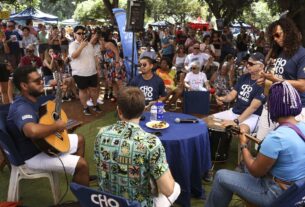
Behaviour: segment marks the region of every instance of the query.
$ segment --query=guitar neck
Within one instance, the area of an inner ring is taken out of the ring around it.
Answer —
[[[60,75],[58,71],[55,71],[55,76],[57,83],[56,93],[55,104],[56,104],[55,107],[55,111],[58,115],[58,118],[60,118],[61,114],[62,97],[61,82],[59,75],[60,77]]]

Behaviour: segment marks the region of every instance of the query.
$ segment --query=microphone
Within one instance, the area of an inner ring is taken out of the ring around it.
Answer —
[[[175,121],[177,123],[196,123],[200,122],[196,119],[191,119],[193,118],[188,119],[184,119],[176,118]]]

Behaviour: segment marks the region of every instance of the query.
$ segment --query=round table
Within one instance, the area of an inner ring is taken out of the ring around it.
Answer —
[[[196,119],[196,117],[187,114],[167,112],[164,113],[164,121],[169,122],[169,127],[165,129],[151,129],[146,126],[146,124],[149,120],[150,116],[149,112],[144,112],[145,120],[140,122],[140,126],[147,132],[161,132],[161,136],[159,137],[165,149],[168,163],[172,174],[176,182],[180,184],[181,188],[181,193],[176,202],[184,206],[190,206],[191,195],[198,197],[204,197],[204,192],[201,180],[203,174],[211,168],[211,162],[210,145],[207,126],[202,120],[198,119],[199,123],[176,123],[175,118],[186,119]]]

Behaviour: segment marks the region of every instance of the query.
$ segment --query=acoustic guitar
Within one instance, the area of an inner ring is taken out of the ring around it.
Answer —
[[[39,114],[40,118],[39,123],[46,125],[53,125],[56,121],[60,119],[66,123],[68,122],[67,116],[61,108],[62,102],[62,98],[61,81],[59,77],[59,72],[55,72],[55,78],[57,82],[56,96],[55,101],[49,101],[42,105],[39,110]],[[53,155],[55,154],[68,152],[70,148],[70,144],[67,131],[66,129],[63,131],[54,133],[48,136],[43,139],[35,139],[34,143],[38,146],[38,148],[49,155]]]

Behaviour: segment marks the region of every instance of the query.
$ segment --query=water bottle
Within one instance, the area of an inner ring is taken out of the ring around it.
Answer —
[[[162,102],[158,102],[156,103],[157,109],[157,120],[161,120],[162,121],[164,117],[164,103]]]
[[[157,114],[158,112],[157,107],[155,104],[151,106],[150,113],[150,121],[156,121],[157,119]]]

